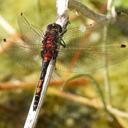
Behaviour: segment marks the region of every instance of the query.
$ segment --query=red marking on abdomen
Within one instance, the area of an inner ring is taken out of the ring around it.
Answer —
[[[46,62],[51,60],[51,59],[53,55],[53,53],[49,51],[47,51],[44,56],[44,61],[46,61]]]

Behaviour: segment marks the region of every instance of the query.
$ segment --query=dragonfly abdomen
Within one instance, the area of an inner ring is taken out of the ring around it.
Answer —
[[[39,102],[40,96],[36,95],[35,96],[33,108],[34,112],[36,110]]]
[[[39,103],[41,92],[42,90],[45,77],[48,65],[49,65],[49,61],[43,63],[43,67],[40,77],[40,79],[37,85],[35,95],[34,102],[33,109],[35,112]]]
[[[40,98],[40,96],[43,84],[43,80],[39,80],[36,90],[35,98],[34,99],[33,110],[36,111]]]

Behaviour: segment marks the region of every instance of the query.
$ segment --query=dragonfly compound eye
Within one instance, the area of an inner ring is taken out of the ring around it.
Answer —
[[[53,27],[52,23],[51,25],[50,23],[47,27],[47,30],[51,30]]]
[[[47,28],[48,32],[49,30],[54,29],[60,33],[62,32],[62,28],[59,24],[54,23],[50,24],[47,26]]]
[[[57,29],[60,34],[62,31],[62,27],[58,24],[56,24],[55,28]]]

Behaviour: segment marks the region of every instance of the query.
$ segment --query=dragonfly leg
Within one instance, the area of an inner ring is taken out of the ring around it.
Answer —
[[[68,24],[70,24],[70,21],[68,21],[63,28],[64,28],[61,34],[60,33],[61,38],[67,31],[66,27],[67,27]]]
[[[64,29],[60,35],[62,37],[67,31],[67,29]]]
[[[65,49],[66,45],[66,44],[64,40],[62,39],[61,39],[60,43]]]

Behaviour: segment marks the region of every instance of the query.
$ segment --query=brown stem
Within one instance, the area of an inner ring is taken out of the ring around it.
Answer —
[[[0,90],[4,90],[17,89],[30,89],[35,87],[35,82],[29,83],[25,82],[15,83],[11,83],[8,82],[4,83],[0,83]],[[68,86],[72,87],[73,85],[73,87],[86,85],[90,82],[88,81],[90,80],[86,79],[81,78],[81,79],[74,80],[69,82],[67,85]],[[62,80],[58,81],[54,81],[49,83],[51,84],[48,85],[53,86],[61,86],[66,82]]]
[[[93,100],[91,99],[85,98],[87,97],[80,96],[73,94],[58,90],[57,89],[49,88],[48,90],[48,94],[51,95],[59,96],[59,97],[73,101],[84,105],[92,107],[98,109],[102,109],[103,108],[103,104],[98,100],[94,99]]]

